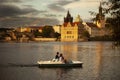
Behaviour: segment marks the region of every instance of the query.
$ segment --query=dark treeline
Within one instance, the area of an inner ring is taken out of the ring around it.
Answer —
[[[107,19],[107,21],[110,25],[113,31],[112,36],[114,40],[114,44],[117,45],[119,45],[120,47],[120,0],[108,0],[108,2],[103,2],[103,4],[109,6],[107,8],[103,8],[105,9],[105,13],[108,14],[112,15]]]

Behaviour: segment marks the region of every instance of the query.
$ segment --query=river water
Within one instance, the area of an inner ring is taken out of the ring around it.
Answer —
[[[112,42],[31,42],[29,43],[0,43],[0,80],[120,80],[120,49],[118,48],[113,48],[112,46]],[[36,64],[37,61],[42,60],[52,60],[52,59],[55,55],[57,51],[63,54],[66,59],[77,60],[79,60],[83,62],[83,67],[79,68],[39,68],[36,66],[32,66],[32,64]],[[28,64],[28,66],[11,66],[11,64]]]

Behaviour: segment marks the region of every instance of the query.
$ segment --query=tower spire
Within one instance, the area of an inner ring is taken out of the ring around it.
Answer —
[[[102,15],[102,2],[100,0],[99,12],[100,15]]]
[[[71,17],[71,15],[68,9],[67,16],[67,17]]]
[[[68,16],[64,17],[64,23],[68,23],[68,22],[72,23],[73,22],[73,18],[70,13],[68,9],[67,14],[67,15]]]

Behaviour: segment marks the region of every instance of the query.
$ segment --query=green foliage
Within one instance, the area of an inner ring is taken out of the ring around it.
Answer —
[[[91,36],[90,41],[113,41],[113,38],[111,36],[106,35],[104,36],[100,36],[92,37]]]
[[[110,14],[111,14],[111,19],[109,19],[109,22],[112,26],[113,31],[113,35],[114,41],[116,45],[120,45],[120,0],[108,0],[110,1],[106,2],[108,6],[111,6],[107,8],[109,9],[106,9],[106,12]]]
[[[36,31],[33,31],[34,36],[37,37],[38,37],[42,36],[42,32],[41,34],[38,30],[34,30]]]
[[[98,13],[91,11],[89,11],[90,15],[94,17],[95,18],[90,19],[93,21],[96,21],[96,16]]]
[[[42,36],[45,37],[49,38],[54,37],[54,32],[55,34],[53,27],[51,26],[45,26],[44,28],[43,26],[42,32]]]
[[[55,38],[59,39],[61,35],[59,33],[55,32]]]
[[[15,30],[12,28],[0,28],[0,32],[5,32]]]
[[[90,35],[88,31],[85,31],[81,34],[84,36],[88,38],[90,38]]]

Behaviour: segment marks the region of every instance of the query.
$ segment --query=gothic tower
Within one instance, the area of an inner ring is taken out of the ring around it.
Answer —
[[[64,23],[69,23],[67,22],[73,23],[73,18],[70,13],[68,9],[67,15],[68,16],[64,17]]]
[[[99,15],[102,16],[102,6],[100,1],[99,11]]]
[[[99,12],[96,16],[96,23],[99,28],[104,28],[105,26],[105,16],[102,11],[102,5],[100,1]]]

